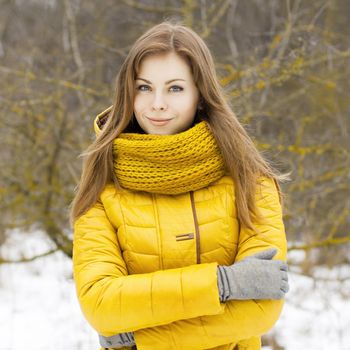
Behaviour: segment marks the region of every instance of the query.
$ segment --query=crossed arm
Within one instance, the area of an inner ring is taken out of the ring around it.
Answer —
[[[75,227],[73,256],[74,272],[78,297],[84,315],[95,330],[103,336],[109,337],[118,333],[133,332],[139,350],[151,349],[177,348],[202,349],[235,342],[264,334],[272,327],[279,317],[283,304],[283,300],[232,300],[222,304],[219,300],[217,284],[217,263],[202,264],[144,274],[127,275],[127,270],[117,240],[115,231],[108,219],[101,202],[97,202],[95,206],[77,220]],[[243,229],[240,232],[237,261],[261,251],[271,248],[278,248],[276,259],[286,260],[286,242],[281,210],[276,189],[273,182],[268,181],[257,199],[257,204],[267,220],[262,224],[257,225],[260,231],[259,236]]]

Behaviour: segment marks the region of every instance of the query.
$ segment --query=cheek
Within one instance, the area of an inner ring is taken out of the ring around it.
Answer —
[[[196,101],[193,96],[188,96],[182,100],[184,109],[189,110],[187,111],[192,111],[196,109],[197,105]]]
[[[192,91],[188,91],[188,93],[183,95],[182,98],[183,102],[189,107],[187,108],[192,108],[197,105],[198,98],[198,94],[196,92]]]
[[[140,111],[138,110],[142,109],[143,103],[142,99],[138,96],[135,96],[134,100],[134,104],[133,106],[135,111]]]

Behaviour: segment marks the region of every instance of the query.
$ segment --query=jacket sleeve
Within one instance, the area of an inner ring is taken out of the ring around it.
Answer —
[[[99,334],[106,336],[170,323],[178,320],[189,319],[204,315],[219,314],[224,309],[219,299],[217,283],[217,263],[211,263],[158,271],[150,273],[128,275],[127,269],[118,243],[116,231],[106,215],[102,202],[99,201],[76,221],[74,227],[73,252],[73,270],[76,290],[81,309],[86,319]]]
[[[207,349],[217,346],[230,343],[240,343],[251,338],[255,338],[267,333],[278,320],[285,300],[231,300],[222,305],[226,308],[222,314],[203,316],[191,319],[177,321],[170,324],[155,328],[138,330],[134,335],[137,346],[139,350],[182,349]],[[257,186],[256,199],[257,205],[265,219],[263,223],[253,223],[259,230],[259,234],[254,234],[246,229],[240,229],[238,252],[236,257],[237,261],[261,251],[274,247],[279,250],[273,259],[286,260],[287,248],[284,224],[282,220],[282,211],[276,186],[273,180],[264,178],[261,186]]]

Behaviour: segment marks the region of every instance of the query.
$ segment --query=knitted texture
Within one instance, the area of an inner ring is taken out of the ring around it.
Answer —
[[[141,134],[133,133],[122,133],[114,140],[114,166],[117,178],[122,187],[132,190],[163,194],[178,194],[196,190],[207,186],[211,183],[221,178],[225,172],[224,162],[215,139],[206,121],[202,121],[185,131],[172,135]]]

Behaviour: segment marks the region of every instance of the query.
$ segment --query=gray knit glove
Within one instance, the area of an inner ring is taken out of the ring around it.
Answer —
[[[224,302],[228,300],[269,299],[282,299],[289,290],[287,270],[287,264],[280,260],[272,260],[273,256],[277,253],[277,249],[273,248],[255,254],[229,266],[218,266],[218,285],[220,301]]]
[[[109,348],[113,347],[114,348],[118,348],[126,346],[131,346],[136,345],[135,343],[134,336],[133,332],[129,332],[125,333],[122,333],[114,335],[109,337],[105,337],[101,335],[99,335],[99,337],[100,345],[105,348]]]

